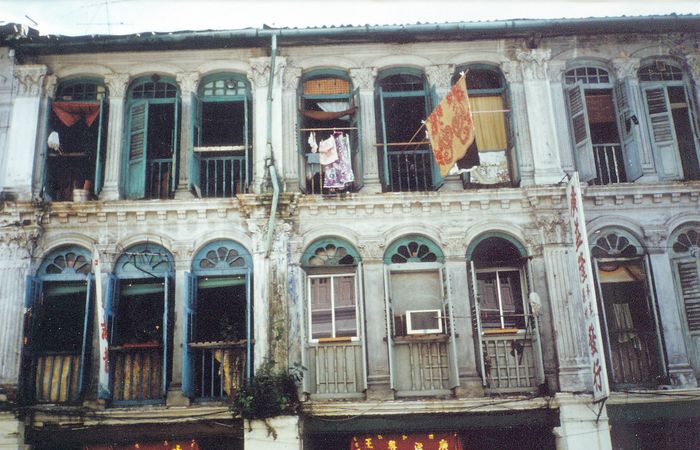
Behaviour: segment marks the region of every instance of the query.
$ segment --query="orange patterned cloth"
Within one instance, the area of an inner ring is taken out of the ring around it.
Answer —
[[[439,167],[441,176],[446,176],[455,163],[466,154],[467,150],[475,139],[473,119],[469,103],[465,78],[463,75],[429,116],[426,121],[426,125],[429,135],[435,159]]]
[[[462,450],[460,439],[456,433],[420,433],[418,434],[407,434],[385,435],[377,434],[369,435],[355,436],[351,439],[350,450]]]

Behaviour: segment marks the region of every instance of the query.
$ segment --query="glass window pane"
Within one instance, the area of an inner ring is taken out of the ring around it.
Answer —
[[[340,276],[334,278],[334,302],[336,329],[336,337],[353,337],[357,336],[357,326],[356,307],[354,283],[354,276]]]
[[[311,337],[315,339],[328,337],[332,337],[332,321],[331,304],[332,306],[330,283],[330,277],[328,278],[311,278],[310,281]]]

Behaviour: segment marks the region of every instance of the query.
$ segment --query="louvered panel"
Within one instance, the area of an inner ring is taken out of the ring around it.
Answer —
[[[681,262],[678,264],[681,287],[685,308],[689,331],[700,331],[700,280],[698,276],[698,269],[697,262]]]
[[[128,159],[132,160],[137,159],[141,157],[144,149],[145,129],[146,105],[142,104],[140,105],[136,105],[132,108],[131,115],[130,155]]]

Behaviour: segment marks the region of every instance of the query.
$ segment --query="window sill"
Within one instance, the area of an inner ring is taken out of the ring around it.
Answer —
[[[407,343],[434,342],[447,342],[449,338],[448,334],[425,334],[421,335],[417,335],[393,336],[393,342],[398,344]]]

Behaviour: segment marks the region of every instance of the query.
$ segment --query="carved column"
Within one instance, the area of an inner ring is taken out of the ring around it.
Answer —
[[[42,87],[48,68],[44,65],[22,65],[15,67],[15,77],[18,83],[18,88],[12,109],[7,148],[8,156],[6,165],[5,190],[15,194],[19,200],[29,200],[31,196],[31,187],[33,167],[37,146],[43,144],[36,141],[39,127],[39,116],[41,101]]]
[[[301,155],[308,150],[298,148],[299,142],[297,138],[297,132],[299,117],[299,109],[302,105],[297,105],[297,91],[300,78],[302,73],[302,69],[297,67],[286,67],[284,75],[282,98],[282,108],[283,126],[282,131],[284,176],[284,180],[287,186],[285,190],[298,191],[299,187],[300,177],[304,175],[299,173]],[[301,146],[305,145],[302,139]]]
[[[362,175],[364,183],[363,192],[368,193],[379,193],[382,191],[378,167],[378,150],[376,144],[375,121],[374,94],[374,85],[377,72],[376,68],[363,67],[350,69],[350,74],[355,88],[359,88],[360,106],[360,117],[359,121],[362,133],[361,138],[363,169]]]
[[[10,122],[10,115],[12,110],[13,90],[14,51],[6,48],[0,51],[0,192],[5,185],[7,149],[6,148]]]
[[[531,144],[529,119],[526,107],[526,101],[522,75],[518,62],[514,61],[506,61],[501,64],[501,69],[508,84],[511,101],[510,107],[514,129],[512,135],[514,142],[514,146],[518,156],[517,160],[519,164],[520,182],[521,186],[528,186],[534,184],[534,174],[533,153]]]
[[[668,244],[666,231],[662,228],[646,228],[645,237],[647,241],[645,246],[648,253],[654,285],[659,316],[659,325],[662,329],[663,343],[668,361],[668,375],[672,385],[686,388],[698,386],[694,371],[690,364],[684,333],[684,329],[681,319],[682,315],[681,304],[677,298],[677,289],[674,282],[675,278],[667,249]]]
[[[167,393],[166,404],[169,406],[184,406],[189,405],[189,399],[182,394],[182,370],[183,346],[187,345],[186,334],[183,326],[183,322],[185,315],[185,308],[188,296],[186,274],[191,269],[190,264],[192,258],[193,250],[190,242],[177,242],[174,249],[173,254],[175,262],[175,284],[173,334],[172,365],[172,369],[171,378]]]
[[[196,92],[200,76],[199,72],[176,73],[176,80],[180,90],[181,102],[179,153],[177,159],[179,167],[177,171],[178,177],[177,187],[174,194],[174,198],[179,199],[186,199],[194,197],[189,188],[189,180],[190,170],[189,163],[191,156],[193,142],[191,122],[192,114],[192,94]]]
[[[568,238],[568,223],[561,214],[543,215],[536,220],[537,227],[541,230],[545,244],[543,250],[547,287],[552,315],[551,319],[558,362],[558,377],[560,392],[580,392],[591,388],[591,376],[589,366],[589,359],[586,346],[586,335],[583,328],[584,318],[581,302],[575,292],[577,268],[572,244],[564,241]]]
[[[562,80],[564,75],[566,62],[562,60],[553,60],[548,62],[548,73],[550,84],[550,90],[555,110],[562,112],[554,115],[555,125],[555,130],[560,147],[559,153],[561,160],[562,169],[567,172],[571,172],[576,170],[575,160],[572,151],[571,139],[569,135],[569,118],[567,112],[567,104],[564,93],[564,88]]]
[[[552,100],[547,71],[548,62],[551,56],[551,49],[535,49],[528,51],[517,50],[517,56],[523,76],[523,84],[525,96],[525,105],[530,125],[531,148],[533,153],[534,179],[535,184],[557,184],[563,177],[559,153],[559,143],[557,138],[555,120],[555,108]]]
[[[107,134],[107,141],[105,167],[105,179],[103,187],[99,195],[99,200],[119,200],[119,185],[121,176],[122,148],[122,137],[124,133],[124,121],[125,115],[124,108],[126,91],[129,80],[129,74],[110,74],[105,77],[105,83],[108,89],[109,114]]]

